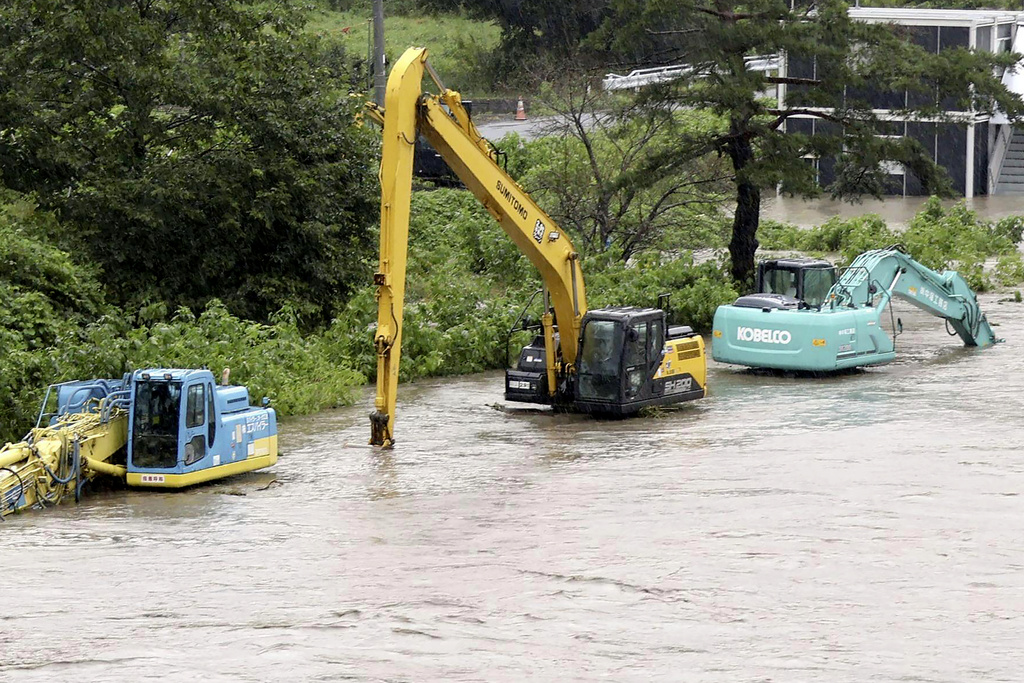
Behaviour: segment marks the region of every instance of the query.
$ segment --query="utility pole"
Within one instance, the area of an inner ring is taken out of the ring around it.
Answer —
[[[383,107],[384,103],[386,82],[385,69],[384,42],[384,21],[383,0],[374,0],[373,7],[374,51],[373,67],[374,89],[374,100],[377,105]]]

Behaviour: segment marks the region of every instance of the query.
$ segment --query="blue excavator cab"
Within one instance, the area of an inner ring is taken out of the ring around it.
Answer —
[[[128,428],[127,483],[136,486],[180,487],[269,466],[277,461],[277,427],[275,410],[266,406],[258,407],[250,405],[248,391],[244,386],[217,386],[211,371],[204,369],[151,369],[133,373],[131,380],[130,418]]]
[[[265,398],[262,406],[251,406],[247,387],[217,385],[209,369],[169,369],[155,368],[129,373],[122,378],[66,382],[50,387],[36,425],[54,425],[66,415],[88,412],[102,405],[100,420],[108,420],[112,410],[122,410],[128,413],[125,457],[126,481],[131,486],[179,488],[276,464],[278,454],[276,413]]]

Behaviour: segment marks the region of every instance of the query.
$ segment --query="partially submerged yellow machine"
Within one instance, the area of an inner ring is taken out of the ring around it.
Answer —
[[[216,386],[212,373],[205,369],[149,369],[128,374],[120,380],[104,379],[66,382],[49,387],[35,426],[22,441],[0,447],[0,518],[23,509],[56,504],[72,494],[77,501],[85,484],[97,476],[113,477],[138,488],[179,488],[273,465],[277,460],[277,415],[264,398],[263,407],[250,406],[247,388],[240,386]]]
[[[392,446],[401,344],[414,148],[418,133],[424,136],[539,271],[545,288],[542,334],[522,351],[516,368],[506,371],[505,399],[547,404],[566,410],[613,415],[630,415],[647,406],[675,403],[704,397],[706,371],[703,339],[687,327],[667,328],[664,310],[653,308],[615,307],[588,311],[580,257],[568,236],[498,164],[496,151],[475,127],[457,92],[445,88],[427,60],[427,49],[410,47],[393,67],[387,86],[384,110],[368,104],[368,115],[383,126],[380,263],[374,278],[379,308],[375,342],[378,360],[375,410],[371,415],[371,445]],[[440,90],[439,96],[423,92],[421,81],[426,70]]]

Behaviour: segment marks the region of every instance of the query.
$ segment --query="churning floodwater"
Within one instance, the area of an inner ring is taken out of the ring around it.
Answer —
[[[178,493],[112,492],[94,494],[81,504],[17,516],[0,524],[0,681],[438,681],[605,680],[618,681],[1019,681],[1024,679],[1024,306],[984,296],[981,303],[1007,342],[986,350],[963,349],[937,320],[902,305],[898,363],[865,372],[820,380],[754,375],[711,363],[711,397],[661,417],[615,421],[494,409],[503,399],[499,372],[402,386],[394,451],[368,449],[370,396],[354,407],[283,422],[280,463],[272,470]]]

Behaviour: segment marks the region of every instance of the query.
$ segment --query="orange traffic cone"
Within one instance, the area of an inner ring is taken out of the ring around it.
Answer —
[[[515,120],[527,120],[523,99],[519,97],[515,116]]]

